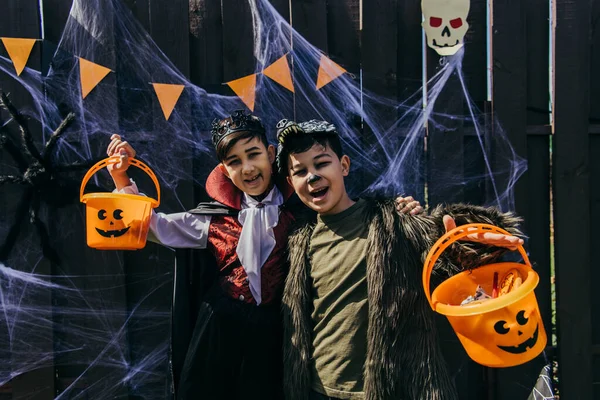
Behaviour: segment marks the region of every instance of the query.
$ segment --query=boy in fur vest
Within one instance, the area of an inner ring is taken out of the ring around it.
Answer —
[[[491,223],[516,234],[518,219],[497,209],[463,205],[439,206],[428,215],[406,216],[395,211],[393,200],[376,201],[361,199],[354,201],[347,194],[343,179],[349,174],[350,158],[343,154],[336,128],[327,122],[314,120],[298,124],[283,119],[278,125],[278,166],[304,204],[319,214],[316,223],[307,223],[290,236],[290,269],[283,296],[284,332],[284,382],[286,398],[293,400],[352,399],[383,400],[418,400],[457,399],[457,394],[438,345],[432,312],[426,300],[421,283],[423,259],[432,245],[447,230],[471,222]],[[513,249],[523,241],[517,237],[489,233],[468,239],[484,243],[457,244],[447,251],[437,270],[454,271],[491,262],[508,249]]]

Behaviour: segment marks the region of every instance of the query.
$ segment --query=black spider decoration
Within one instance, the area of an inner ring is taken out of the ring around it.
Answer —
[[[0,261],[5,261],[9,256],[16,242],[23,224],[28,214],[30,223],[34,226],[41,240],[43,255],[53,263],[59,263],[58,253],[51,247],[47,228],[38,216],[42,202],[50,207],[59,208],[75,202],[78,198],[78,191],[80,180],[67,179],[66,175],[70,173],[84,171],[90,168],[96,161],[90,161],[66,165],[56,164],[53,160],[54,151],[61,136],[75,118],[74,113],[69,113],[50,137],[41,154],[35,146],[32,135],[27,126],[26,119],[14,106],[4,92],[0,92],[0,106],[7,111],[11,118],[7,123],[0,123],[0,149],[4,148],[14,160],[19,170],[21,175],[0,175],[0,186],[7,184],[17,184],[25,187],[25,191],[17,208],[14,222],[9,230],[5,240],[0,249]],[[20,132],[20,145],[16,144],[14,140],[5,131],[6,125],[13,121],[18,124]]]

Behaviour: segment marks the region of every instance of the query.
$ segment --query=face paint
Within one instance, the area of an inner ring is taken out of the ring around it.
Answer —
[[[307,182],[310,184],[317,182],[322,179],[319,175],[317,175],[311,174],[309,177]]]

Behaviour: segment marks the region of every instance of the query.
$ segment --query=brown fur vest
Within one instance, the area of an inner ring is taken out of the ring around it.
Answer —
[[[367,358],[364,373],[365,400],[424,400],[457,399],[456,391],[437,342],[433,313],[424,295],[421,278],[424,259],[429,249],[444,232],[442,216],[447,213],[455,218],[457,225],[473,222],[491,223],[519,235],[516,227],[519,220],[510,214],[500,213],[497,209],[463,205],[455,205],[437,208],[428,216],[398,215],[392,201],[372,202],[368,240],[367,275],[369,310]],[[286,281],[283,304],[285,338],[284,345],[284,384],[287,400],[307,400],[311,386],[311,368],[312,324],[310,315],[312,310],[309,244],[314,225],[306,225],[290,236],[290,272]],[[455,244],[445,252],[435,271],[446,274],[462,269],[461,265],[471,268],[492,262],[502,254],[505,250],[472,243]]]

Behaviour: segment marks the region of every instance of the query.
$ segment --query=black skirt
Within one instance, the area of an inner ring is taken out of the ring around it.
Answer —
[[[282,321],[279,304],[275,305],[258,306],[234,299],[217,290],[209,294],[199,308],[197,320],[183,366],[176,394],[177,400],[216,400],[247,399],[278,400],[283,398],[282,389]]]

